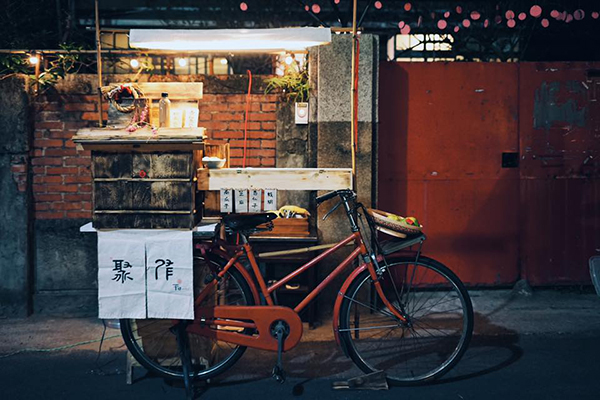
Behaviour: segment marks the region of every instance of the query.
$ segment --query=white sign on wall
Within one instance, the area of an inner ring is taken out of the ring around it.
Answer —
[[[265,189],[264,194],[264,210],[267,211],[273,210],[277,210],[277,190],[273,189]]]
[[[252,189],[254,190],[250,190],[249,207],[249,212],[257,213],[261,211],[262,197],[262,191],[259,189]]]
[[[248,191],[244,189],[236,189],[235,192],[235,212],[240,213],[248,213]]]
[[[233,212],[233,204],[234,200],[233,189],[221,189],[220,192],[220,211],[223,213],[229,213]]]

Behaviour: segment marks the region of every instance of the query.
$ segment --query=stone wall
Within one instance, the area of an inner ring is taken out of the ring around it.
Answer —
[[[27,83],[25,77],[10,77],[0,80],[0,278],[0,317],[17,316],[24,316],[30,313],[31,307],[30,293],[32,270],[31,247],[29,241],[31,230],[29,159],[31,140],[31,126],[28,94],[26,89]]]

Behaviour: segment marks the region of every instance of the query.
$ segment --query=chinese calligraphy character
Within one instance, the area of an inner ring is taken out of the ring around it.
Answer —
[[[113,260],[114,266],[113,271],[116,271],[115,275],[112,280],[123,283],[128,279],[133,281],[133,278],[129,276],[132,273],[123,269],[126,268],[133,268],[129,262],[122,260]]]
[[[170,276],[173,276],[173,268],[171,265],[174,263],[169,259],[164,260],[162,259],[158,259],[154,262],[158,265],[156,265],[155,274],[155,279],[158,280],[159,278],[158,279],[159,268],[163,266],[166,266],[165,271],[165,277],[168,282]]]
[[[174,291],[181,291],[182,289],[182,287],[178,284],[173,284],[174,288]]]

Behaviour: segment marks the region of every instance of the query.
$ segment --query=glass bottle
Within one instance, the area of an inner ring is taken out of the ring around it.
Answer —
[[[171,103],[168,97],[168,93],[164,92],[161,94],[161,98],[159,102],[159,127],[170,127],[170,119]]]

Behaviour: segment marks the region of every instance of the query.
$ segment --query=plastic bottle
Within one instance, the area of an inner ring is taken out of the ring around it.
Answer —
[[[164,92],[161,95],[161,99],[159,102],[159,127],[170,127],[170,121],[171,103],[168,97],[168,93]]]

